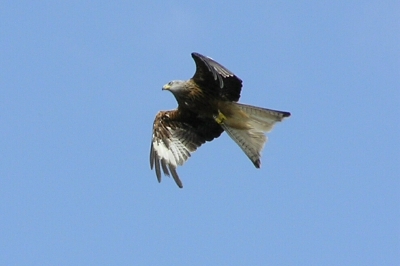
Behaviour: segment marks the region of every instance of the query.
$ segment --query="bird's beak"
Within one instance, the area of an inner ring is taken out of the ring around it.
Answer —
[[[169,90],[171,86],[168,84],[167,84],[163,86],[162,89],[163,90]]]

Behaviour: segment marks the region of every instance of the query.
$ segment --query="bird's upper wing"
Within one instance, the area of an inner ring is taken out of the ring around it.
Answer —
[[[179,109],[172,111],[160,111],[156,116],[153,127],[153,133],[150,154],[150,163],[151,169],[155,168],[157,179],[161,183],[161,168],[165,175],[169,176],[171,174],[177,184],[181,189],[183,186],[176,171],[177,165],[183,165],[186,160],[190,157],[190,153],[193,152],[204,143],[218,137],[224,131],[214,120],[203,120],[181,111]]]
[[[196,64],[196,71],[192,79],[196,83],[203,89],[213,90],[217,90],[222,98],[232,101],[238,101],[240,97],[240,94],[242,86],[242,80],[233,73],[223,66],[217,62],[210,58],[202,55],[198,53],[192,53],[192,56]]]

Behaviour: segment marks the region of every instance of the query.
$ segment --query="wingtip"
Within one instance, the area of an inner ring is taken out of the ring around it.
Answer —
[[[192,58],[210,58],[208,57],[196,52],[192,52],[191,54]]]
[[[182,182],[179,177],[177,173],[175,168],[170,166],[169,169],[171,173],[174,180],[178,186],[179,188],[183,188],[183,186]]]

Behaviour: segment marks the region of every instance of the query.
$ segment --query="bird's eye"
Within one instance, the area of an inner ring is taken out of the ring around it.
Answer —
[[[173,82],[171,81],[167,84],[171,86]]]

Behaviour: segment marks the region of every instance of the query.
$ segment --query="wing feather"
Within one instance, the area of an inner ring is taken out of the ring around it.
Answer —
[[[196,71],[192,79],[196,83],[204,90],[208,90],[212,93],[218,92],[221,98],[232,101],[238,101],[240,97],[240,94],[242,86],[242,80],[239,78],[232,72],[211,58],[202,55],[198,53],[192,53],[192,56],[196,64]]]
[[[219,125],[212,120],[208,121],[202,120],[196,117],[189,117],[178,110],[172,111],[161,111],[156,116],[153,127],[153,134],[150,152],[150,165],[151,169],[155,168],[157,179],[161,183],[161,169],[165,176],[172,175],[177,185],[182,189],[182,183],[177,173],[176,168],[184,164],[189,158],[194,151],[204,143],[217,137],[224,131]]]

